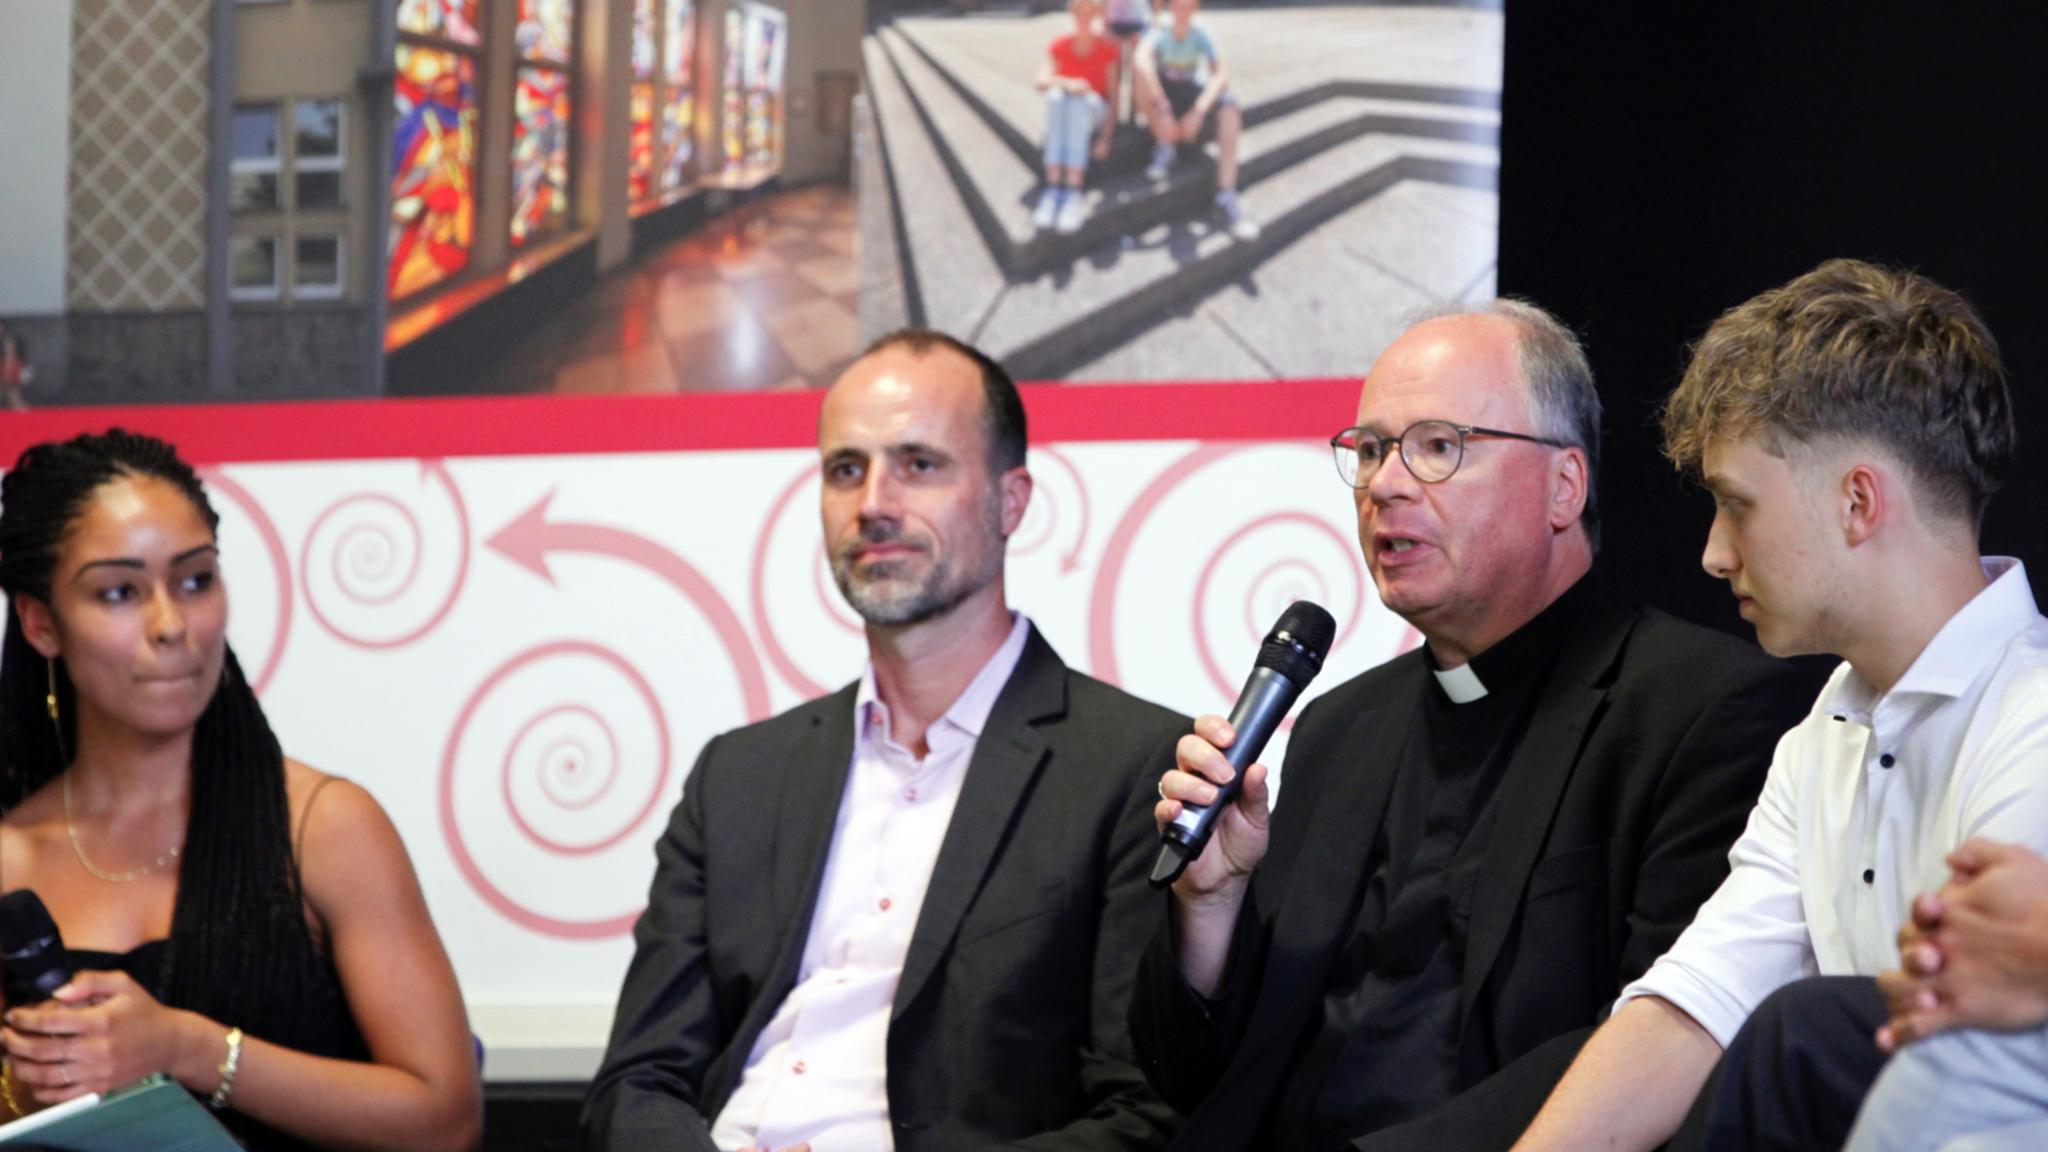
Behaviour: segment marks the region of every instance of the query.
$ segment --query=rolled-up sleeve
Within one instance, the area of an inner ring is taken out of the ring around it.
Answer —
[[[1958,760],[1971,773],[1961,790],[1959,840],[1977,837],[2023,845],[2041,854],[2048,854],[2048,742],[2048,662],[2040,663],[2011,678],[1995,699],[1988,696],[1979,709],[1990,715],[1981,735],[1971,733]]]
[[[1797,835],[1802,767],[1795,752],[1802,730],[1795,728],[1780,740],[1764,789],[1743,833],[1730,852],[1731,872],[1672,947],[1639,979],[1624,989],[1614,1009],[1639,996],[1657,996],[1682,1009],[1726,1048],[1754,1008],[1776,988],[1817,971],[1799,880]]]

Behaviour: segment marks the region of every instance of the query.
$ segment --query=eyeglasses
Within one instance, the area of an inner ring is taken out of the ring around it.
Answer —
[[[1467,438],[1476,436],[1519,440],[1560,448],[1574,446],[1554,439],[1481,427],[1457,425],[1445,420],[1422,420],[1395,437],[1377,436],[1364,427],[1348,428],[1329,440],[1339,474],[1354,490],[1367,488],[1392,448],[1397,446],[1407,470],[1418,482],[1438,483],[1449,479],[1461,466]]]

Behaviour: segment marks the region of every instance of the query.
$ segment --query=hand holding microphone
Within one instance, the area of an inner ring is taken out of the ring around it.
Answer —
[[[71,979],[71,965],[57,926],[41,899],[33,891],[22,889],[0,896],[0,995],[9,1007],[21,1007],[44,1002]]]
[[[1265,853],[1268,798],[1265,767],[1253,763],[1298,697],[1317,674],[1335,636],[1335,622],[1323,608],[1306,601],[1296,601],[1282,615],[1262,644],[1257,662],[1227,721],[1205,715],[1193,736],[1183,737],[1176,749],[1177,770],[1162,778],[1157,815],[1161,823],[1162,845],[1150,879],[1155,887],[1174,883],[1193,862],[1197,866],[1182,894],[1190,897],[1211,894],[1235,878],[1248,874]],[[1215,854],[1204,852],[1219,823],[1226,829]]]
[[[1215,820],[1210,847],[1188,859],[1181,874],[1171,883],[1183,896],[1197,900],[1217,894],[1236,880],[1249,876],[1266,854],[1270,799],[1267,765],[1256,763],[1246,768],[1236,794],[1223,804]],[[1176,747],[1176,768],[1161,779],[1155,815],[1163,831],[1187,810],[1216,804],[1223,786],[1240,777],[1225,753],[1238,736],[1223,716],[1210,714],[1196,718],[1193,734],[1182,736]]]
[[[18,890],[0,898],[0,990],[6,997],[5,1027],[0,1027],[0,1047],[11,1061],[16,1103],[54,1104],[93,1092],[105,1092],[159,1071],[179,1076],[179,1056],[203,1047],[210,1057],[223,1031],[192,1012],[165,1007],[124,971],[74,971],[58,929],[42,900],[31,890]],[[190,1075],[180,1077],[192,1088]]]

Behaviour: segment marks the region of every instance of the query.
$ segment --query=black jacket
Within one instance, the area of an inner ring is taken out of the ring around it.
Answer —
[[[918,918],[894,1003],[887,1050],[890,1113],[901,1152],[983,1148],[1130,1149],[1163,1147],[1173,1118],[1134,1066],[1125,1025],[1138,956],[1163,921],[1163,907],[1145,882],[1157,843],[1151,812],[1155,786],[1189,721],[1068,669],[1034,630],[977,743]],[[735,1089],[755,1041],[795,982],[853,752],[855,687],[851,686],[770,720],[720,736],[704,748],[657,852],[658,867],[623,989],[608,1051],[585,1104],[582,1143],[591,1152],[713,1148],[707,1125]]]
[[[1467,1152],[1508,1147],[1518,1138],[1619,992],[1670,946],[1728,872],[1727,855],[1760,791],[1777,738],[1808,710],[1816,686],[1753,646],[1649,610],[1596,601],[1558,655],[1500,785],[1499,816],[1475,892],[1459,1000],[1457,1096],[1431,1113],[1354,1141],[1359,1149]],[[1210,1014],[1181,977],[1169,932],[1162,929],[1146,954],[1133,1007],[1133,1032],[1149,1079],[1189,1120],[1176,1148],[1234,1150],[1251,1148],[1301,1038],[1321,1012],[1328,974],[1366,880],[1366,859],[1385,808],[1428,669],[1419,649],[1340,685],[1305,710],[1290,741],[1267,856],[1254,876],[1236,929],[1224,988]]]

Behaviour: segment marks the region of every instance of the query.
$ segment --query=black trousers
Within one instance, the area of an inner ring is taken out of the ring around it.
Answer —
[[[1729,1046],[1666,1152],[1830,1152],[1843,1145],[1862,1101],[1883,1066],[1885,1056],[1875,1045],[1874,1033],[1889,1016],[1873,979],[1866,977],[1818,977],[1795,982],[1775,992],[1758,1007]]]

